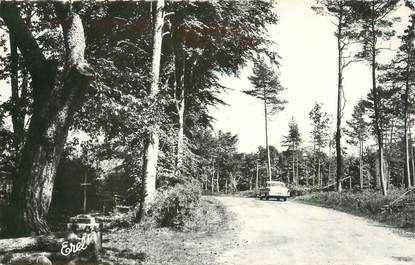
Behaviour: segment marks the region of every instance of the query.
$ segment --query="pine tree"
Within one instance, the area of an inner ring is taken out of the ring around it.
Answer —
[[[341,135],[342,131],[341,126],[344,104],[343,100],[344,96],[343,85],[343,73],[345,69],[353,60],[349,56],[344,54],[348,51],[348,46],[352,43],[351,39],[355,36],[356,29],[354,28],[355,14],[354,10],[351,6],[351,0],[317,0],[316,3],[318,5],[311,7],[319,14],[327,15],[333,18],[333,23],[336,27],[335,35],[337,39],[338,67],[337,100],[336,137],[335,135],[336,147],[336,160],[337,164],[336,179],[336,188],[340,193],[342,189],[341,184],[341,180],[344,175],[344,166],[341,142]]]
[[[288,135],[284,136],[283,145],[287,147],[287,151],[291,152],[292,160],[292,179],[294,184],[298,185],[299,183],[299,174],[298,170],[299,156],[299,151],[300,145],[302,141],[298,126],[298,124],[293,117],[292,117],[289,122],[289,128]]]
[[[330,126],[330,120],[329,116],[326,112],[322,110],[322,103],[315,102],[313,109],[309,112],[309,116],[312,122],[313,129],[311,133],[311,136],[313,140],[314,150],[314,158],[318,161],[315,161],[314,166],[315,166],[317,162],[317,169],[314,170],[313,186],[314,185],[317,178],[317,185],[322,186],[321,165],[321,161],[322,153],[323,149],[327,146],[329,139],[330,134],[329,130]]]
[[[284,105],[288,102],[285,100],[280,99],[279,95],[285,88],[281,85],[279,76],[275,69],[273,69],[271,65],[267,64],[264,59],[260,58],[254,62],[253,75],[248,78],[254,86],[254,89],[248,90],[244,90],[244,93],[259,99],[263,101],[264,107],[265,134],[265,138],[267,153],[267,161],[268,179],[272,180],[271,164],[271,160],[269,147],[268,140],[268,115],[273,115],[280,111],[284,109]]]
[[[371,69],[374,116],[374,120],[373,121],[377,140],[380,181],[383,194],[387,196],[387,183],[385,178],[384,165],[384,148],[383,129],[381,123],[381,115],[382,102],[380,98],[380,93],[377,81],[377,71],[379,66],[377,60],[377,56],[380,50],[380,41],[390,39],[395,33],[392,27],[395,18],[390,18],[389,16],[396,8],[400,0],[362,0],[352,2],[354,10],[359,16],[358,22],[361,29],[357,37],[358,40],[362,43],[363,47],[362,51],[358,55],[358,57],[366,60],[370,63]]]

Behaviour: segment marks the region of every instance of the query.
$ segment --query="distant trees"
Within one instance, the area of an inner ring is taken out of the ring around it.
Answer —
[[[394,102],[389,101],[391,106],[396,106],[394,111],[396,116],[403,121],[403,139],[404,169],[404,183],[406,187],[412,187],[410,162],[409,128],[411,127],[411,122],[410,115],[414,112],[413,105],[414,101],[413,90],[413,86],[415,82],[415,51],[413,43],[414,37],[415,15],[410,15],[410,23],[402,36],[399,37],[401,41],[401,45],[398,50],[395,57],[389,65],[387,65],[383,79],[387,82],[391,83],[393,87],[399,88],[392,91],[396,94]]]
[[[248,78],[253,84],[254,88],[249,90],[245,90],[244,93],[262,100],[264,107],[265,135],[265,140],[267,152],[267,163],[268,177],[270,181],[272,179],[271,164],[271,160],[268,141],[268,115],[272,115],[284,109],[284,105],[288,102],[281,99],[279,94],[285,89],[280,82],[279,76],[275,69],[270,65],[266,63],[264,59],[258,58],[254,63],[253,71],[253,75]]]
[[[300,145],[302,141],[299,129],[298,124],[293,117],[290,120],[288,125],[289,127],[288,135],[284,136],[283,145],[287,147],[288,151],[292,152],[291,153],[292,159],[292,180],[294,184],[298,185],[299,183],[299,151]]]
[[[358,146],[359,154],[359,172],[360,188],[363,189],[364,181],[364,157],[363,159],[364,151],[364,144],[369,134],[368,128],[369,126],[367,119],[367,114],[365,106],[363,101],[359,101],[357,105],[354,108],[351,119],[347,122],[348,128],[344,131],[349,138],[348,143],[353,145]]]
[[[313,128],[311,132],[311,136],[313,141],[314,159],[314,169],[313,186],[317,184],[319,186],[323,186],[321,171],[321,163],[322,153],[323,149],[327,146],[329,140],[330,132],[330,118],[327,112],[323,111],[321,103],[315,102],[313,109],[309,113],[309,117],[311,121]]]

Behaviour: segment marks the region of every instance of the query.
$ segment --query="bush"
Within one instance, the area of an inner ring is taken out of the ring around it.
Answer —
[[[381,192],[372,190],[356,191],[352,192],[348,191],[340,193],[336,192],[318,192],[306,195],[301,197],[297,197],[298,200],[314,204],[321,205],[351,213],[368,217],[372,219],[396,226],[405,227],[411,226],[415,229],[415,224],[411,221],[415,219],[415,213],[414,209],[415,203],[415,192],[407,194],[394,204],[392,208],[390,208],[386,211],[384,210],[386,205],[389,205],[398,198],[406,191],[405,189],[391,188],[389,191],[387,196],[383,196]]]
[[[189,184],[185,185],[177,184],[173,187],[170,187],[164,190],[158,192],[148,211],[148,217],[157,227],[169,227],[177,229],[181,229],[185,226],[186,222],[193,218],[200,204],[201,194],[200,188],[198,186]]]

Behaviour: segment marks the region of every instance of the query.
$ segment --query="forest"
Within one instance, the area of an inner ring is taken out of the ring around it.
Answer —
[[[316,0],[313,8],[316,16],[324,16],[333,21],[337,48],[337,80],[336,115],[330,114],[318,100],[312,109],[307,110],[311,131],[301,131],[295,117],[291,118],[286,132],[268,132],[268,118],[282,111],[287,103],[282,94],[287,89],[281,82],[279,66],[281,62],[276,43],[269,38],[268,27],[279,23],[272,1],[211,1],[203,2],[158,0],[142,2],[0,2],[0,85],[1,89],[0,122],[1,234],[3,238],[45,234],[50,232],[54,217],[63,214],[67,216],[82,212],[85,191],[88,198],[87,211],[104,211],[119,203],[133,208],[135,222],[141,220],[148,206],[163,190],[176,185],[196,185],[205,194],[253,192],[270,179],[286,182],[294,196],[316,191],[379,191],[384,195],[394,188],[409,189],[415,185],[414,95],[415,73],[415,16],[400,17],[395,13],[398,8],[415,9],[411,1],[385,0]],[[215,129],[209,108],[227,104],[220,96],[229,89],[221,84],[220,76],[238,76],[244,67],[252,67],[252,74],[249,78],[253,88],[241,92],[258,99],[264,110],[264,144],[251,154],[238,151],[238,135]],[[367,64],[370,68],[371,88],[367,96],[359,101],[350,117],[344,116],[344,74],[350,64]],[[387,64],[379,61],[382,51],[394,38],[400,42],[393,59]],[[275,133],[284,134],[280,150],[268,143]],[[394,26],[400,19],[409,21],[403,35],[397,35]],[[90,186],[84,190],[79,185],[90,181]]]

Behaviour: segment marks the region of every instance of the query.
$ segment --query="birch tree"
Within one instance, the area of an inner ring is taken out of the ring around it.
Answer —
[[[145,136],[144,147],[142,178],[142,188],[141,195],[143,199],[140,206],[144,208],[144,204],[152,201],[156,192],[156,183],[157,169],[159,146],[159,125],[156,121],[146,134]],[[150,79],[150,87],[148,93],[150,98],[156,103],[159,91],[161,51],[163,35],[164,15],[165,0],[157,0],[153,31],[153,42]],[[140,210],[139,215],[142,214]]]

